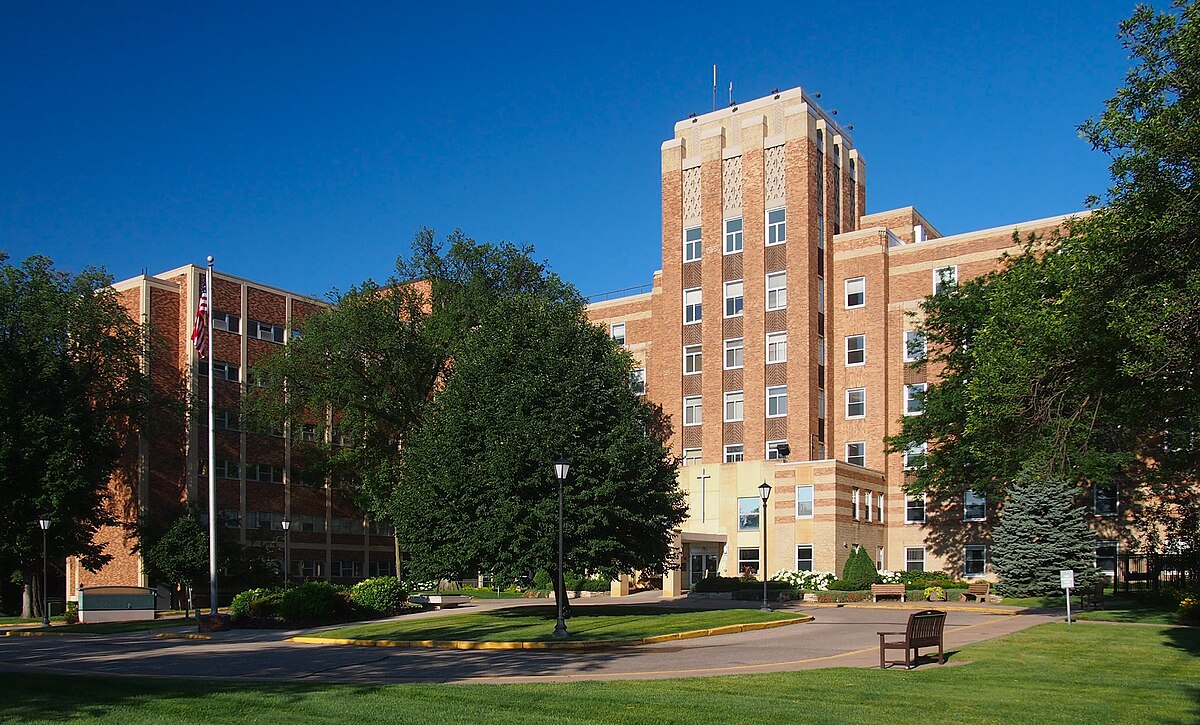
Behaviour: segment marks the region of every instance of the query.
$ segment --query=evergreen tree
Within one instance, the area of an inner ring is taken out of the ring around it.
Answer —
[[[1076,486],[1064,477],[1038,474],[1026,468],[1008,488],[1008,495],[1000,514],[1000,520],[993,532],[992,566],[1000,576],[998,590],[1005,596],[1020,597],[1050,595],[1061,592],[1059,570],[1074,570],[1076,585],[1081,588],[1093,586],[1098,576],[1094,566],[1095,536],[1085,517],[1085,508],[1075,504]]]
[[[851,590],[865,590],[878,581],[878,572],[874,562],[863,546],[857,546],[845,563],[841,579],[848,584]]]

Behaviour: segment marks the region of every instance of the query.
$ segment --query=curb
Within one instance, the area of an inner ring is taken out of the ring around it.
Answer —
[[[71,632],[35,631],[6,631],[3,636],[12,637],[34,637],[57,636],[69,636],[88,635],[91,633]]]
[[[213,639],[212,635],[191,633],[156,633],[153,638],[160,639],[173,639],[196,640],[211,640]]]
[[[305,636],[289,637],[285,641],[307,644],[344,645],[381,647],[474,650],[584,650],[643,645],[720,635],[756,631],[809,622],[813,620],[812,615],[803,615],[784,620],[733,625],[632,639],[597,640],[584,642],[527,641],[507,642],[491,642],[444,640],[422,640],[408,641],[328,638]]]

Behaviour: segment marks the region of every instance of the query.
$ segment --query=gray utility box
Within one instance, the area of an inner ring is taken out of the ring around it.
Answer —
[[[155,619],[157,594],[154,589],[130,586],[93,586],[78,588],[78,614],[80,623],[110,622]]]

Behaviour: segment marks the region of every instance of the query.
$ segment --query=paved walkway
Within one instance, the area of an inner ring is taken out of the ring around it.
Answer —
[[[212,640],[155,639],[153,631],[101,637],[0,637],[0,671],[13,670],[180,678],[235,679],[304,682],[387,683],[415,682],[496,683],[668,678],[785,671],[839,666],[864,667],[878,666],[877,631],[902,629],[911,610],[889,607],[790,606],[786,609],[814,615],[811,623],[754,632],[599,651],[481,651],[427,650],[304,644],[280,641],[298,632],[242,630],[216,634]],[[995,616],[957,607],[944,607],[948,612],[946,642],[951,664],[959,647],[1060,618],[1046,615]],[[688,608],[754,606],[745,602],[662,600],[652,593],[630,598],[629,603],[657,603]],[[455,613],[546,602],[516,600],[482,601],[469,608],[407,616],[436,617]],[[573,603],[578,607],[617,601],[603,597]]]

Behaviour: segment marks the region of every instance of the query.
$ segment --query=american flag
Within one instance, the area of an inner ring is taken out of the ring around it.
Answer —
[[[208,328],[208,320],[209,310],[208,293],[206,285],[202,281],[200,289],[200,296],[193,330],[191,334],[191,340],[198,353],[199,357],[203,358],[207,356]]]

